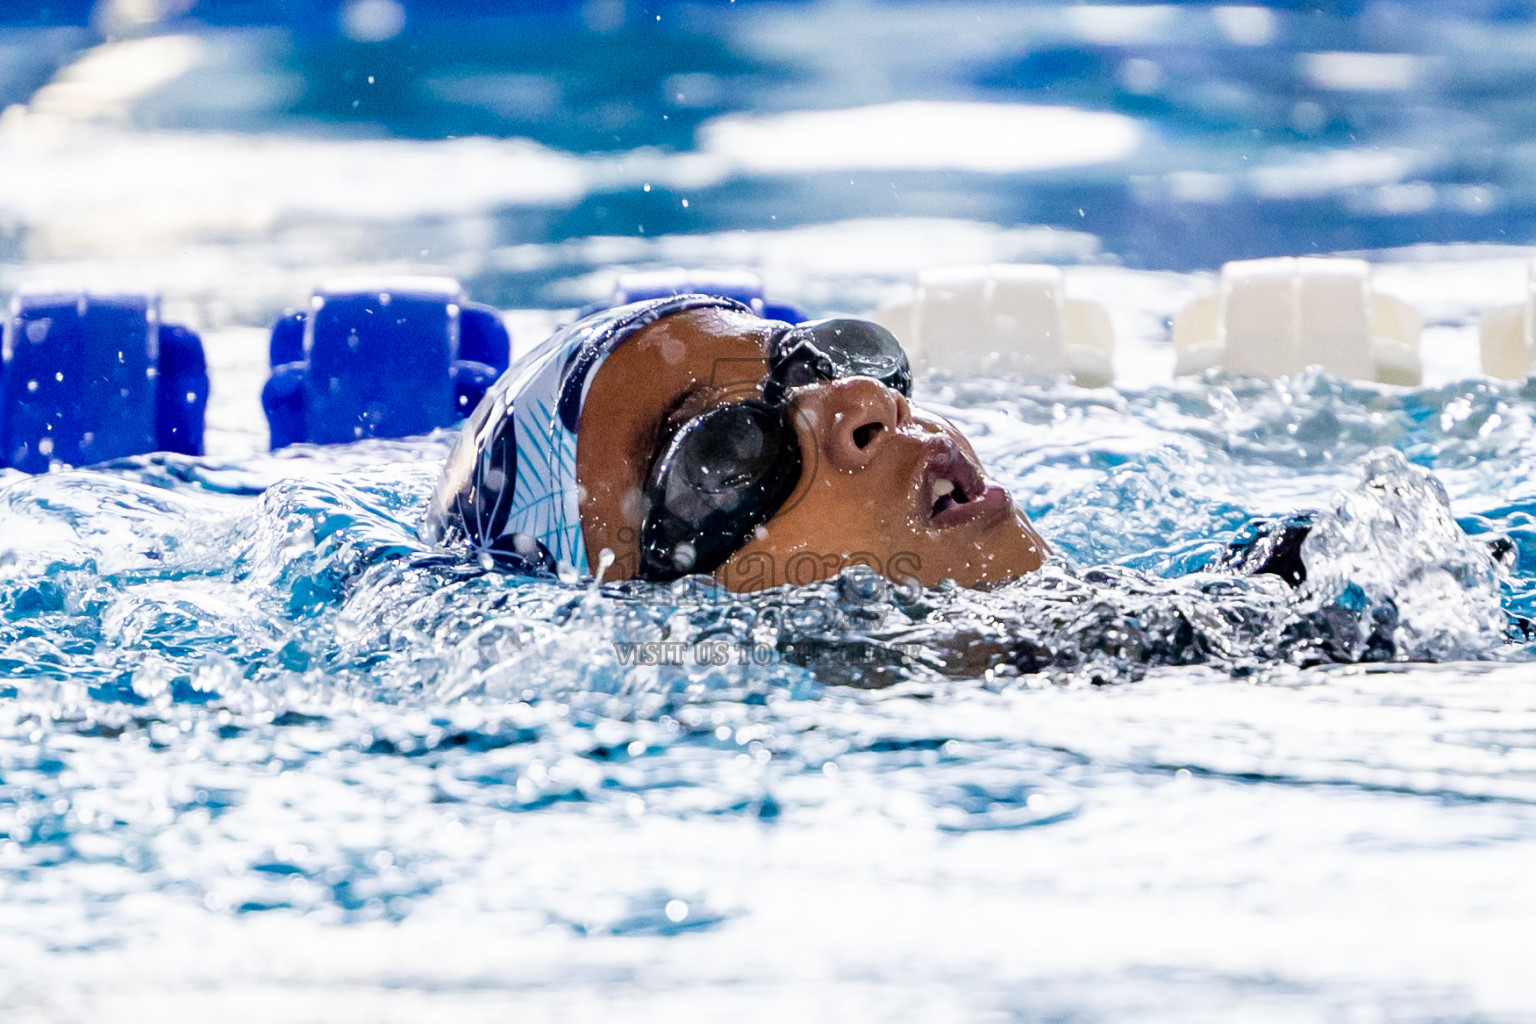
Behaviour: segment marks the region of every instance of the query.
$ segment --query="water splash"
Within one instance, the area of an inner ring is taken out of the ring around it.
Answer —
[[[1465,534],[1454,519],[1444,487],[1431,475],[1408,465],[1400,453],[1384,448],[1367,459],[1360,487],[1345,493],[1317,522],[1303,544],[1302,556],[1308,568],[1293,632],[1299,637],[1324,622],[1348,621],[1353,627],[1320,629],[1313,650],[1331,660],[1442,660],[1487,657],[1504,644],[1510,620],[1503,607],[1502,572],[1488,543]]]
[[[494,860],[498,821],[566,816],[618,826],[734,820],[769,829],[846,812],[947,835],[1053,827],[1082,817],[1102,768],[1081,754],[1089,740],[1048,741],[1014,699],[1169,678],[1265,679],[1287,664],[1521,657],[1524,648],[1506,641],[1502,595],[1530,585],[1517,557],[1509,580],[1484,541],[1459,529],[1433,476],[1412,463],[1465,424],[1443,410],[1474,400],[1469,389],[1368,398],[1323,377],[1275,385],[1212,381],[1129,397],[1003,385],[948,407],[1002,479],[1025,496],[1064,555],[1030,577],[986,592],[944,587],[913,593],[857,570],[818,585],[743,597],[700,583],[575,585],[488,572],[461,554],[427,549],[413,531],[446,443],[443,439],[300,452],[230,465],[153,457],[94,471],[0,480],[0,672],[10,697],[0,710],[0,873],[20,899],[40,901],[60,883],[95,893],[161,892],[220,917],[301,913],[320,921],[408,920]],[[1218,553],[1250,517],[1275,512],[1264,484],[1295,470],[1289,430],[1258,446],[1210,424],[1241,413],[1254,431],[1309,404],[1363,425],[1330,441],[1337,455],[1287,491],[1323,509],[1305,546],[1306,586],[1220,571]],[[731,903],[690,887],[639,885],[574,901],[521,902],[534,916],[595,935],[670,935],[731,920]],[[1479,533],[1521,530],[1519,499],[1481,489],[1495,476],[1451,469]],[[1519,417],[1464,442],[1518,453]],[[1222,389],[1277,395],[1290,388],[1291,401],[1229,403]],[[664,643],[682,657],[641,664],[634,649]],[[1355,777],[1330,762],[1311,769],[1321,779]],[[1371,451],[1386,437],[1411,455]],[[681,924],[667,915],[675,900],[691,908]],[[1457,793],[1482,783],[1436,777]],[[1489,456],[1508,475],[1512,453]]]

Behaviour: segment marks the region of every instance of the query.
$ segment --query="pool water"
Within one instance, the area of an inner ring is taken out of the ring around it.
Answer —
[[[925,380],[918,396],[958,422],[1056,546],[1061,563],[1002,591],[905,593],[860,579],[760,597],[515,579],[424,547],[413,530],[452,436],[218,460],[159,456],[34,478],[8,475],[2,490],[5,696],[0,712],[6,1000],[35,1020],[87,1019],[110,1000],[123,1019],[204,1012],[341,1020],[362,1008],[387,1020],[454,1009],[488,1016],[511,993],[541,1011],[776,1015],[798,1000],[872,1019],[921,1011],[955,1019],[1064,1014],[1089,1018],[1344,1014],[1363,1006],[1389,1020],[1527,1012],[1522,953],[1536,783],[1527,651],[1508,615],[1530,610],[1527,530],[1536,506],[1523,470],[1531,434],[1527,386],[1475,380],[1413,390],[1350,385],[1313,373],[1280,382],[1219,378],[1116,392],[998,381]],[[1307,549],[1308,586],[1203,571],[1249,516],[1321,509]],[[624,665],[622,643],[682,640],[680,664]],[[1472,533],[1512,536],[1522,554],[1507,570]],[[695,664],[699,642],[733,641],[726,665]]]
[[[168,311],[203,330],[213,377],[207,457],[152,456],[31,477],[0,470],[0,997],[4,1021],[552,1019],[1149,1020],[1515,1021],[1536,1017],[1526,949],[1536,903],[1536,697],[1527,617],[1536,616],[1536,391],[1477,374],[1477,317],[1525,294],[1529,210],[1523,122],[1473,86],[1494,78],[1518,99],[1529,24],[1501,10],[1378,4],[1328,17],[1266,8],[965,8],[999,23],[898,73],[894,56],[938,17],[930,5],[764,4],[745,22],[690,22],[725,55],[683,85],[717,97],[707,108],[636,96],[634,109],[688,111],[689,129],[598,139],[598,112],[540,136],[537,81],[444,70],[365,132],[326,91],[282,92],[319,46],[263,28],[191,28],[193,69],[102,114],[39,99],[1,125],[6,286],[44,273],[156,282]],[[1037,380],[923,377],[916,400],[957,423],[1053,545],[1057,558],[1036,576],[990,592],[904,591],[863,575],[767,595],[509,577],[421,543],[415,528],[454,434],[267,453],[257,396],[266,372],[263,323],[335,271],[449,272],[505,307],[520,350],[630,267],[747,265],[779,296],[818,311],[869,311],[924,266],[997,260],[1061,262],[1070,294],[1106,304],[1118,334],[1116,390]],[[1327,376],[1173,378],[1167,318],[1214,286],[1221,258],[1365,249],[1380,290],[1412,302],[1426,318],[1424,387],[1360,384]],[[825,138],[826,123],[772,117],[923,97],[1027,127],[1042,104],[1103,116],[1053,157],[979,145],[940,167],[895,146],[839,193],[842,169],[752,161],[768,136]],[[1221,552],[1256,519],[1315,509],[1304,586],[1220,572]],[[524,139],[440,139],[464,114],[466,82],[480,82]],[[826,39],[870,25],[878,7],[888,39],[856,65]],[[1304,56],[1391,43],[1414,57],[1393,63]],[[1507,159],[1478,163],[1472,114]],[[1445,110],[1471,112],[1457,131],[1430,132]],[[1193,64],[1172,60],[1175,39],[1195,39]],[[193,98],[245,97],[233,113]]]

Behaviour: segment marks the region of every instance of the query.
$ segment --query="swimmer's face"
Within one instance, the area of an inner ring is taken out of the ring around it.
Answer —
[[[789,408],[803,457],[800,481],[779,512],[713,574],[730,589],[741,591],[818,581],[854,564],[865,564],[900,582],[912,576],[929,586],[949,578],[965,586],[1016,578],[1039,567],[1047,547],[1004,490],[985,480],[969,443],[949,422],[916,409],[903,395],[869,378],[855,377],[796,388]],[[719,404],[756,395],[767,370],[764,344],[780,324],[726,309],[703,308],[666,317],[637,332],[608,356],[591,383],[578,435],[577,473],[584,494],[580,510],[590,564],[596,566],[605,547],[616,557],[604,578],[623,579],[637,575],[646,478],[667,429]]]

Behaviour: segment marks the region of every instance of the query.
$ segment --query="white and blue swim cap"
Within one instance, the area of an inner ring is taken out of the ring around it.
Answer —
[[[537,573],[567,571],[590,576],[580,516],[576,455],[578,427],[590,384],[606,356],[636,331],[666,316],[692,309],[714,307],[750,312],[746,306],[729,299],[693,294],[644,301],[595,312],[565,327],[514,363],[487,393],[465,423],[419,531],[425,541],[436,544],[468,543],[480,554],[482,562],[515,572]]]

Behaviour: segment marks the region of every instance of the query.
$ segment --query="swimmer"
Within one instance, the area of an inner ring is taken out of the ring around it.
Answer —
[[[423,521],[422,535],[429,543],[472,546],[487,567],[663,582],[705,573],[735,592],[817,582],[854,565],[869,566],[896,581],[934,586],[948,579],[968,588],[1017,578],[1040,568],[1049,548],[1005,490],[987,478],[970,444],[952,424],[912,404],[909,361],[890,332],[866,320],[838,319],[794,325],[762,319],[738,302],[699,294],[644,301],[595,313],[563,328],[506,372],[467,420]]]

